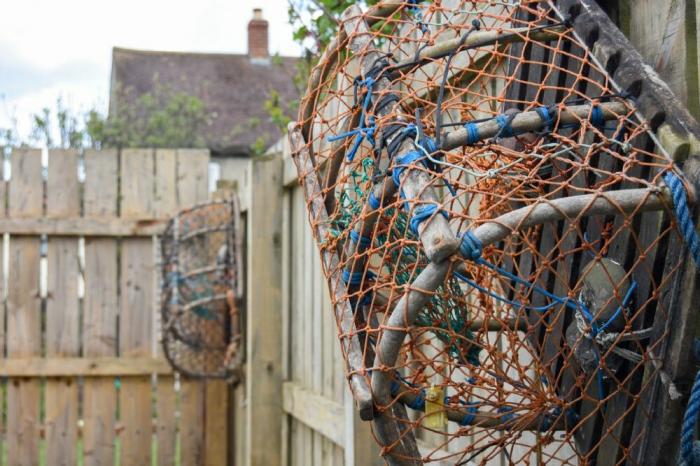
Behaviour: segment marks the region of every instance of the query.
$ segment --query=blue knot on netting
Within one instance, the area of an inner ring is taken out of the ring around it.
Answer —
[[[424,136],[419,140],[419,144],[424,150],[430,154],[437,152],[438,149],[435,142],[432,138],[425,136]]]
[[[481,241],[477,238],[471,230],[467,230],[462,237],[460,245],[460,252],[462,256],[469,260],[474,261],[478,260],[481,256],[483,251],[483,245]]]
[[[418,236],[418,228],[420,224],[431,217],[438,209],[435,204],[426,204],[418,206],[414,209],[413,214],[409,222],[409,226],[414,235]],[[446,212],[441,210],[440,212],[447,220],[448,216]]]
[[[467,403],[466,412],[462,418],[458,423],[463,426],[471,425],[474,421],[478,412],[478,403],[475,402],[471,403]]]
[[[370,237],[362,236],[355,230],[351,229],[349,234],[350,238],[351,238],[352,242],[358,245],[360,249],[365,249],[371,246],[372,241]]]
[[[697,266],[700,268],[700,240],[696,231],[695,226],[690,213],[687,200],[687,193],[682,179],[673,171],[667,171],[664,177],[664,181],[671,191],[674,205],[675,212],[679,225],[679,229]]]
[[[420,151],[414,150],[406,153],[396,158],[395,162],[396,166],[392,169],[392,178],[395,184],[398,188],[400,185],[400,179],[401,175],[408,165],[418,160],[422,159],[425,155]]]
[[[560,417],[562,411],[560,407],[556,407],[555,409],[550,412],[545,414],[542,423],[540,427],[540,432],[545,432],[549,430],[553,425],[554,421]]]
[[[513,129],[511,125],[513,119],[509,116],[504,114],[499,114],[495,119],[499,127],[499,131],[496,137],[502,137],[506,138],[513,137],[515,134]]]
[[[376,121],[374,116],[366,117],[372,98],[373,88],[376,81],[373,77],[369,76],[362,80],[356,79],[354,83],[356,87],[362,87],[366,88],[366,94],[362,105],[360,118],[358,127],[352,130],[333,136],[326,137],[328,142],[332,142],[350,137],[355,136],[354,142],[346,157],[349,162],[352,162],[360,146],[366,138],[373,148],[376,143],[374,137],[376,130]]]
[[[695,440],[695,429],[700,411],[700,372],[698,372],[693,385],[687,407],[684,415],[681,433],[680,458],[680,464],[687,466],[700,466],[700,442]]]
[[[546,131],[550,131],[554,120],[549,111],[548,107],[544,106],[541,106],[535,109],[536,112],[540,118],[543,124],[543,129]]]
[[[377,210],[381,207],[381,203],[379,199],[375,196],[373,191],[371,191],[369,197],[368,201],[370,206],[373,210]]]
[[[351,272],[347,269],[344,269],[342,275],[342,281],[348,285],[355,286],[362,284],[365,279],[365,276],[368,281],[375,280],[376,276],[373,272],[369,271],[365,272]]]
[[[601,128],[605,126],[605,121],[602,109],[599,105],[593,105],[591,109],[591,114],[590,118],[591,124],[595,127]]]
[[[413,399],[410,403],[406,403],[407,406],[415,410],[420,411],[424,411],[425,407],[425,395],[424,390],[421,390],[416,396],[414,400]]]
[[[479,131],[476,123],[469,122],[471,123],[465,123],[464,127],[467,132],[467,139],[466,144],[471,145],[476,144],[480,139]]]
[[[498,408],[497,412],[502,414],[500,417],[501,422],[505,423],[515,419],[516,415],[512,412],[513,408],[509,406],[502,406]]]

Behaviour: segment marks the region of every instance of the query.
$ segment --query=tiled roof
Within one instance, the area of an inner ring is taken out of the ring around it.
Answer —
[[[273,89],[278,92],[283,108],[300,97],[294,82],[298,57],[270,57],[269,63],[250,60],[247,55],[235,54],[165,52],[113,48],[110,110],[117,108],[113,99],[134,99],[145,93],[153,93],[155,88],[159,86],[200,98],[212,118],[204,137],[209,148],[216,152],[229,153],[246,152],[260,136],[264,139],[266,148],[282,136],[263,107]]]

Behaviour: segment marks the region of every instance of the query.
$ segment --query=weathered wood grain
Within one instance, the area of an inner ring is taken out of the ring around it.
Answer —
[[[51,357],[77,357],[80,349],[79,332],[80,321],[79,317],[78,280],[79,271],[78,238],[59,238],[49,237],[47,257],[48,265],[48,292],[46,306],[46,356]],[[45,396],[46,455],[55,464],[65,466],[76,464],[78,432],[78,379],[68,377],[61,379],[54,379],[46,381]],[[71,215],[76,216],[80,214],[80,190],[78,178],[78,150],[50,150],[47,186],[47,214],[54,216]]]
[[[85,238],[85,269],[84,274],[85,292],[83,304],[83,334],[84,356],[88,358],[100,358],[111,357],[122,363],[128,360],[117,358],[118,282],[118,244],[116,239],[98,238]],[[114,462],[114,449],[116,432],[117,392],[113,377],[126,374],[121,366],[110,378],[102,379],[89,378],[84,381],[83,396],[83,460],[86,466],[107,466]],[[116,150],[87,150],[84,155],[85,170],[84,197],[84,215],[112,219],[117,223],[118,185],[118,154]]]
[[[122,242],[121,255],[121,275],[120,286],[121,292],[119,322],[119,354],[123,357],[143,357],[152,355],[153,324],[152,313],[155,292],[153,288],[155,268],[152,238],[126,239]],[[127,464],[148,464],[151,460],[152,424],[152,385],[150,376],[122,380],[120,392],[121,422],[124,428],[120,434],[121,458]],[[130,218],[152,215],[154,207],[154,152],[148,149],[123,149],[120,154],[121,162],[121,217]]]
[[[14,285],[8,289],[7,304],[7,358],[40,356],[42,339],[41,328],[41,304],[39,279],[40,259],[40,241],[39,237],[15,238],[10,237],[9,282]],[[8,465],[15,466],[38,464],[39,459],[39,443],[42,426],[40,416],[40,381],[36,379],[14,380],[7,385],[7,449]],[[14,149],[11,154],[12,176],[8,189],[8,215],[14,217],[41,216],[43,212],[43,199],[41,151],[32,149]]]

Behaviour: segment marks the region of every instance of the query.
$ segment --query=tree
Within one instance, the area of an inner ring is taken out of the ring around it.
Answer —
[[[94,108],[82,114],[72,111],[64,106],[61,98],[57,99],[55,108],[45,107],[40,113],[31,115],[32,125],[28,142],[18,140],[15,132],[8,129],[0,129],[0,142],[4,145],[43,145],[50,148],[68,148],[145,147],[205,147],[204,132],[211,119],[202,101],[193,96],[163,87],[156,87],[155,92],[131,97],[126,94],[116,100],[116,106],[109,116]]]

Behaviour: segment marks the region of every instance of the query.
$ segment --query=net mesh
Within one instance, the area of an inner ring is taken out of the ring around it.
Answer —
[[[336,312],[339,338],[355,397],[368,387],[373,405],[373,433],[387,460],[396,464],[445,461],[457,464],[631,464],[650,413],[638,402],[660,369],[653,359],[665,343],[666,330],[652,323],[669,321],[669,311],[661,297],[681,264],[664,262],[669,243],[682,241],[675,228],[670,201],[661,179],[674,165],[653,137],[649,123],[635,116],[634,89],[618,90],[565,19],[547,1],[446,1],[382,3],[366,11],[348,9],[340,26],[341,33],[320,58],[289,136]]]
[[[162,275],[161,288],[163,348],[166,356],[176,370],[191,377],[222,378],[236,377],[243,358],[241,341],[242,317],[239,311],[239,302],[241,295],[240,250],[237,227],[238,211],[236,198],[224,201],[214,201],[181,211],[170,221],[161,239],[162,259]]]

